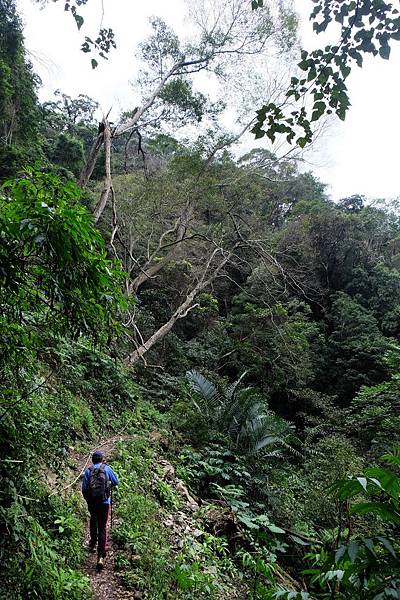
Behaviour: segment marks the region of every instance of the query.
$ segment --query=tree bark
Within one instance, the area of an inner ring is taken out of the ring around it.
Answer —
[[[198,294],[212,283],[224,266],[228,263],[239,244],[238,242],[229,253],[225,253],[221,248],[216,248],[211,255],[203,272],[202,276],[197,284],[187,296],[183,303],[179,306],[167,322],[163,325],[145,342],[133,352],[128,355],[127,362],[131,365],[135,364],[138,360],[142,359],[145,353],[168,334],[179,319],[186,317],[189,312],[197,306],[192,304]],[[206,280],[206,276],[211,264],[217,253],[221,252],[223,257],[221,261],[212,274]]]
[[[144,356],[145,353],[168,334],[178,320],[186,316],[196,305],[191,305],[195,297],[202,288],[197,287],[188,295],[186,299],[179,307],[167,322],[161,327],[142,345],[128,356],[128,361],[131,366]]]
[[[93,213],[95,222],[98,222],[107,204],[110,193],[112,187],[111,168],[111,132],[109,123],[106,119],[103,120],[104,126],[104,131],[103,136],[105,151],[105,173],[106,171],[103,187],[100,198],[95,208]]]
[[[99,133],[92,146],[88,159],[85,164],[81,172],[79,181],[79,185],[81,188],[85,188],[92,174],[97,161],[98,156],[104,141],[104,137],[103,133]]]

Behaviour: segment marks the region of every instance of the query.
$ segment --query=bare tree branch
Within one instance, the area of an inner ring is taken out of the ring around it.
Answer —
[[[221,248],[215,248],[211,254],[201,275],[198,282],[195,286],[187,295],[184,301],[175,311],[168,321],[161,327],[139,348],[127,356],[127,362],[132,365],[142,358],[144,354],[169,333],[177,321],[185,317],[196,305],[193,305],[194,300],[199,293],[210,285],[229,261],[233,255],[235,250],[240,244],[238,241],[233,247],[231,251],[226,252]],[[222,254],[222,259],[209,276],[208,273],[213,261],[218,254]]]

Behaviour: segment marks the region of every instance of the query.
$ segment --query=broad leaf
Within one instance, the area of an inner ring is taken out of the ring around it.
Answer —
[[[378,516],[387,522],[397,524],[395,525],[400,525],[400,514],[389,506],[385,504],[376,502],[368,502],[354,505],[351,509],[351,513],[362,514],[374,514]]]

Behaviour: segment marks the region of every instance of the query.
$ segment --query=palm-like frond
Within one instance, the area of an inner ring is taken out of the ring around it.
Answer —
[[[216,386],[200,373],[196,371],[190,371],[185,375],[198,398],[191,399],[202,416],[211,420],[219,432],[227,434],[238,448],[250,454],[269,449],[268,456],[274,456],[283,448],[297,455],[299,454],[291,444],[294,438],[293,433],[293,427],[280,417],[266,410],[265,404],[258,394],[250,387],[238,390],[245,373],[235,382],[220,393]]]
[[[235,392],[238,387],[247,373],[247,371],[245,371],[239,378],[226,389],[226,394],[225,394],[228,399],[233,398],[235,394]]]
[[[246,422],[242,435],[242,442],[248,452],[253,453],[272,447],[280,448],[289,446],[289,440],[292,433],[292,428],[282,419],[276,415],[266,413],[264,409]]]
[[[198,394],[199,403],[195,398],[191,398],[193,403],[202,416],[211,417],[215,418],[215,413],[218,412],[223,404],[222,396],[216,386],[200,373],[194,370],[186,372],[186,376],[192,389]]]
[[[232,435],[236,434],[243,426],[245,422],[258,414],[258,405],[260,405],[260,400],[252,388],[245,388],[237,393],[225,398],[224,408],[221,415],[222,423],[221,423],[229,432]]]

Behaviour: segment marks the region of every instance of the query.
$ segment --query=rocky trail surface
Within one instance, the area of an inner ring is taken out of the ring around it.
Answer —
[[[163,457],[157,455],[152,468],[153,473],[150,485],[156,498],[160,481],[166,483],[172,487],[180,498],[179,508],[168,510],[160,498],[160,518],[167,531],[173,554],[178,554],[183,547],[187,538],[194,539],[201,539],[205,530],[216,535],[223,533],[237,533],[237,525],[235,517],[231,511],[225,507],[214,507],[207,511],[207,515],[200,516],[200,503],[205,509],[205,504],[193,496],[184,483],[176,474],[173,465]],[[108,551],[104,569],[98,573],[96,569],[97,555],[89,553],[82,569],[89,579],[94,593],[93,600],[127,600],[152,599],[145,591],[125,590],[115,565],[116,557],[121,551],[115,546],[111,535],[108,539]],[[100,449],[107,460],[112,466],[112,456],[118,442],[127,441],[133,437],[121,433],[99,443],[86,454],[82,454],[72,451],[70,455],[75,474],[75,481],[68,487],[72,490],[80,490],[82,475],[87,467],[91,464],[91,456],[94,450]],[[244,588],[237,581],[235,586],[232,590],[232,594],[225,595],[223,600],[242,600],[246,597]],[[89,540],[89,517],[86,524],[84,542],[87,546]],[[113,518],[113,527],[118,526],[118,519],[114,513]],[[154,441],[151,433],[149,438]]]

